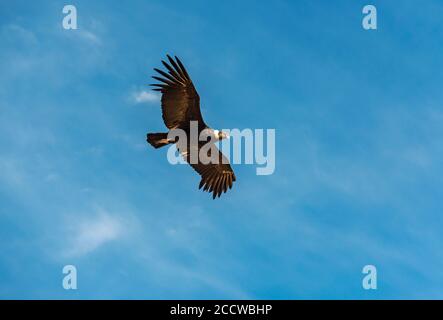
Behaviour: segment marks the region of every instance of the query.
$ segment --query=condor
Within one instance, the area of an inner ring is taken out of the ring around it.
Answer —
[[[169,130],[182,129],[189,137],[190,133],[191,122],[197,122],[199,135],[204,130],[212,135],[214,139],[210,139],[210,142],[203,142],[198,140],[194,145],[187,145],[185,149],[179,144],[177,140],[168,139],[168,133],[147,133],[147,142],[155,148],[159,148],[171,144],[176,144],[177,148],[184,158],[201,177],[199,188],[212,194],[213,199],[220,197],[221,193],[226,193],[227,189],[231,188],[236,178],[227,158],[216,148],[210,148],[209,152],[215,149],[217,154],[213,155],[209,154],[208,157],[215,157],[218,161],[207,163],[199,160],[195,162],[190,160],[190,154],[189,150],[195,149],[200,150],[207,143],[211,143],[212,140],[219,140],[227,138],[227,135],[221,131],[211,129],[205,122],[201,114],[200,105],[200,99],[191,79],[181,61],[176,56],[174,61],[174,59],[167,55],[169,64],[162,60],[162,63],[168,72],[155,68],[153,69],[161,76],[155,76],[151,77],[160,82],[150,85],[156,87],[152,90],[162,92],[161,103],[163,121]]]

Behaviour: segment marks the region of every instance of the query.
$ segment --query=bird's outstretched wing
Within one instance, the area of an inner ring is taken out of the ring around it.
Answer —
[[[192,163],[190,156],[191,148],[198,152],[199,155],[200,150],[205,144],[204,142],[200,142],[197,146],[189,146],[182,149],[177,145],[182,156],[201,177],[199,187],[200,190],[203,186],[203,190],[213,194],[213,199],[220,196],[223,191],[224,194],[227,190],[232,188],[233,183],[236,179],[235,175],[230,165],[228,160],[217,147],[208,150],[208,157],[218,159],[218,161],[211,162],[206,164],[201,161],[199,157],[197,157],[197,163]],[[216,150],[218,152],[213,157],[211,154],[212,150]]]
[[[200,98],[186,70],[180,60],[176,56],[173,60],[168,54],[167,57],[170,64],[162,60],[163,65],[167,68],[168,73],[156,68],[153,69],[163,77],[153,76],[154,80],[155,79],[161,82],[150,85],[156,87],[153,90],[162,92],[161,104],[162,106],[162,116],[165,124],[169,129],[189,127],[190,121],[199,121],[199,127],[206,127],[201,114],[200,107]]]

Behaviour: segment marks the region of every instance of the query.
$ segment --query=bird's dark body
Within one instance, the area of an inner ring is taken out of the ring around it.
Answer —
[[[186,70],[180,60],[175,56],[175,60],[168,56],[169,63],[162,61],[169,73],[153,68],[163,77],[153,76],[153,78],[161,82],[151,85],[157,87],[152,90],[159,91],[162,93],[161,103],[163,120],[166,126],[169,130],[180,129],[184,131],[189,138],[193,132],[191,129],[191,122],[197,123],[197,131],[199,135],[205,128],[211,133],[216,132],[206,125],[201,114],[200,103],[200,98]],[[205,143],[196,141],[195,145],[191,145],[190,138],[186,146],[177,146],[184,158],[202,177],[199,188],[213,193],[213,198],[218,197],[229,188],[231,188],[234,181],[236,180],[235,175],[228,161],[217,148],[218,155],[212,155],[219,160],[215,163],[204,163],[199,160],[196,164],[190,161],[190,150],[194,149],[198,152]],[[168,139],[168,133],[147,133],[147,141],[155,148],[159,148],[174,143],[178,141]],[[221,132],[219,138],[226,137]]]

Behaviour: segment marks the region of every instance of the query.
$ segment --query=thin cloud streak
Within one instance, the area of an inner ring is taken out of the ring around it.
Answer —
[[[136,104],[145,103],[151,103],[158,102],[160,101],[160,97],[158,94],[144,90],[139,90],[141,91],[133,92],[131,96],[132,97],[132,101]]]
[[[74,222],[74,226],[69,228],[68,237],[68,241],[70,244],[67,251],[64,251],[62,255],[68,257],[76,257],[88,254],[98,249],[106,244],[121,238],[125,233],[125,228],[122,219],[115,215],[113,215],[102,209],[95,215],[91,218],[86,218],[82,219],[78,222]]]

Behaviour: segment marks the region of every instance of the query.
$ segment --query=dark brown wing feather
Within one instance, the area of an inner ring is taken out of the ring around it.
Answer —
[[[216,148],[217,151],[218,163],[211,163],[205,164],[200,161],[193,165],[190,160],[190,153],[192,148],[197,149],[193,151],[199,152],[204,143],[202,142],[196,147],[188,146],[186,150],[179,150],[184,158],[196,172],[200,174],[201,178],[199,189],[203,187],[203,191],[207,191],[213,194],[213,199],[220,197],[221,193],[226,193],[227,190],[232,188],[233,182],[237,180],[227,158]],[[211,156],[210,153],[211,148],[208,155]]]
[[[168,54],[167,56],[169,63],[162,61],[168,72],[168,73],[155,68],[153,69],[163,77],[152,76],[161,83],[151,84],[151,86],[157,87],[152,90],[159,91],[162,93],[161,103],[162,107],[162,116],[165,124],[169,129],[178,128],[184,128],[188,127],[190,121],[198,121],[199,128],[204,128],[206,125],[203,120],[200,109],[200,98],[185,68],[179,59],[175,56],[175,61]]]

